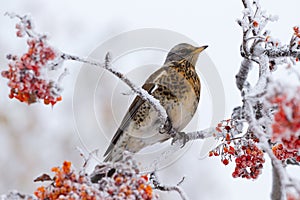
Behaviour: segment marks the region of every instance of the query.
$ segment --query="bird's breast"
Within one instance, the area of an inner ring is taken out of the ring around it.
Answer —
[[[200,97],[200,91],[201,87],[199,78],[196,72],[192,69],[184,70],[184,68],[168,67],[165,71],[159,78],[155,80],[157,84],[162,86],[161,92],[158,90],[153,93],[154,97],[159,99],[161,103],[165,108],[172,123],[173,128],[177,129],[179,131],[183,129],[190,121],[194,115],[197,109]]]
[[[156,85],[155,89],[151,92],[153,96],[160,101],[161,105],[165,108],[173,126],[176,130],[180,131],[190,122],[196,111],[200,97],[200,81],[195,71],[187,75],[179,71],[175,68],[167,68],[164,70],[159,71],[152,76],[156,78],[150,77],[146,83],[152,83]],[[127,130],[132,137],[140,138],[149,145],[149,144],[163,141],[168,139],[168,134],[159,134],[160,123],[157,112],[146,100],[140,107],[130,123]]]

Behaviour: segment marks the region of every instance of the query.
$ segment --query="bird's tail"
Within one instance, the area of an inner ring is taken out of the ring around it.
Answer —
[[[111,162],[112,160],[112,151],[108,153],[104,159],[104,162]]]
[[[115,147],[113,147],[106,155],[105,159],[104,157],[104,162],[117,162],[122,160],[123,158],[124,149],[119,148]]]

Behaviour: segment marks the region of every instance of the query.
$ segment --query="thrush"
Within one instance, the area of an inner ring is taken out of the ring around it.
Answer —
[[[169,124],[175,131],[179,132],[186,127],[193,117],[197,109],[200,98],[201,85],[200,80],[196,72],[195,66],[199,55],[208,46],[196,47],[186,43],[182,43],[175,46],[170,50],[162,67],[153,73],[146,81],[142,87],[146,91],[159,101],[166,111],[168,116]],[[120,125],[112,139],[110,144],[104,155],[105,157],[104,161],[116,162],[121,160],[124,151],[135,153],[148,146],[168,140],[171,136],[167,133],[162,134],[160,129],[161,125],[157,111],[146,101],[139,96],[136,96],[124,117]]]

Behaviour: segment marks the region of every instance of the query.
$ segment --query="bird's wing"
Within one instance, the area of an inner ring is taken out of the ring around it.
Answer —
[[[105,156],[109,154],[120,137],[123,133],[123,130],[126,128],[137,112],[139,108],[145,101],[139,96],[137,96],[132,103],[127,112],[125,116],[122,121],[120,126],[113,137],[109,146],[104,155]],[[145,90],[150,94],[152,93],[155,88],[155,85],[157,84],[151,83],[146,83],[141,87]]]

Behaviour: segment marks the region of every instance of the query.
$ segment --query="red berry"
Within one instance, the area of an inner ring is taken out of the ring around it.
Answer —
[[[229,163],[230,162],[226,159],[225,159],[222,161],[224,165],[228,165]]]

